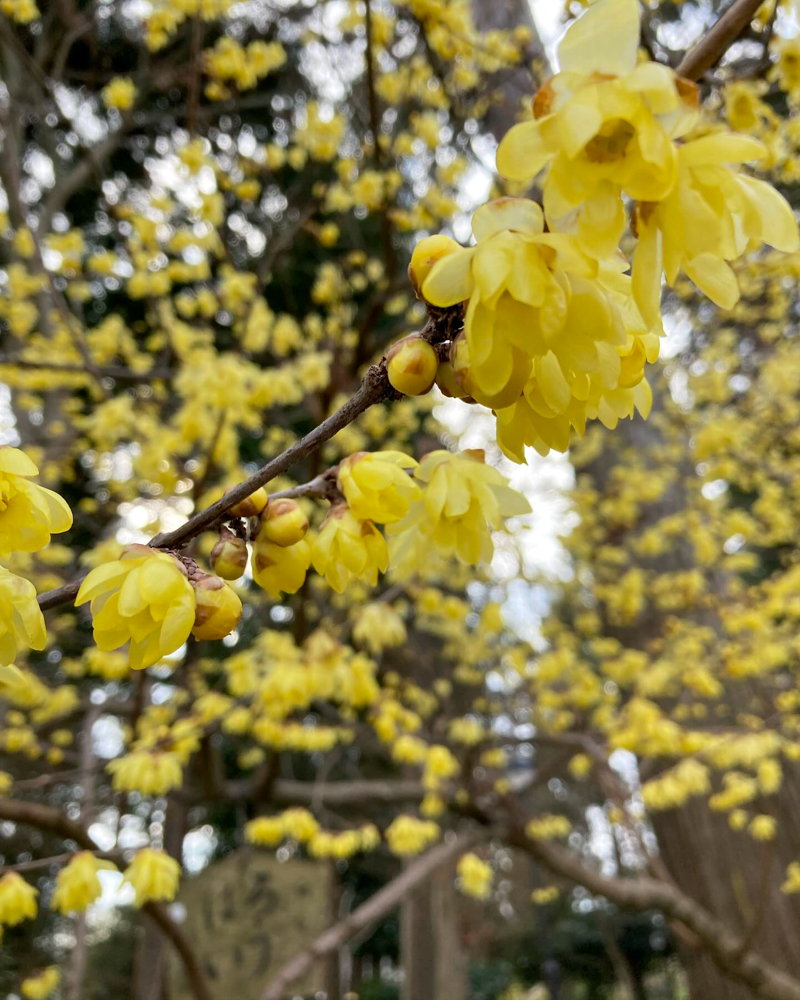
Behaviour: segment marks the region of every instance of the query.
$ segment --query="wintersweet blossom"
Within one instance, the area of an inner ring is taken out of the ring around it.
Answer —
[[[51,901],[51,907],[65,915],[74,911],[83,911],[101,895],[102,887],[97,873],[101,870],[116,870],[116,866],[110,861],[97,858],[91,851],[81,851],[74,855],[65,867],[60,870],[56,877],[56,885]]]
[[[144,795],[162,795],[182,784],[183,778],[181,763],[177,754],[173,752],[137,750],[109,762],[107,769],[113,776],[113,786],[116,791],[136,791]]]
[[[424,457],[415,473],[415,478],[424,485],[422,498],[412,504],[406,517],[390,527],[393,566],[399,570],[414,565],[423,565],[430,557],[430,545],[444,555],[453,555],[465,564],[472,565],[490,560],[493,549],[490,531],[502,529],[504,517],[528,514],[531,508],[524,496],[509,487],[507,481],[499,471],[485,463],[483,453],[474,451],[454,454],[438,449]]]
[[[142,669],[152,665],[181,646],[187,640],[195,622],[196,600],[185,569],[174,556],[141,545],[130,545],[119,560],[101,565],[91,571],[83,582],[76,598],[76,606],[91,601],[95,642],[102,651],[115,650],[130,640],[130,664],[133,669]]]
[[[17,872],[8,872],[0,878],[0,925],[15,926],[25,919],[31,919],[36,917],[37,911],[36,897],[39,891],[27,882]]]
[[[37,602],[36,588],[32,583],[0,566],[0,665],[7,665],[12,663],[20,646],[27,646],[39,650],[44,649],[46,642],[46,628],[42,613]]]
[[[134,905],[140,907],[151,901],[172,901],[177,891],[181,868],[180,864],[163,851],[150,848],[143,848],[137,852],[129,866],[125,869],[124,880],[133,886],[135,893]]]
[[[331,508],[319,533],[313,542],[311,558],[314,567],[337,593],[342,593],[352,578],[361,579],[373,585],[377,582],[378,574],[386,570],[389,559],[387,544],[381,533],[371,521],[356,518],[346,503],[338,503]]]
[[[475,854],[471,852],[461,856],[457,864],[457,873],[459,880],[459,887],[464,894],[480,900],[486,900],[491,894],[492,884],[494,875],[492,867],[481,859]]]
[[[395,451],[381,451],[372,453],[360,452],[343,459],[338,472],[338,484],[354,516],[360,520],[370,520],[380,523],[392,523],[401,519],[408,511],[410,502],[419,498],[421,489],[408,474],[408,470],[416,469],[418,463],[408,455]]]
[[[391,852],[402,857],[412,856],[421,853],[425,848],[438,839],[441,833],[440,826],[431,820],[421,820],[411,815],[401,815],[396,817],[385,831],[385,837]]]
[[[278,599],[282,593],[294,594],[301,588],[305,580],[311,561],[311,546],[305,537],[291,546],[282,546],[269,541],[256,539],[252,547],[251,565],[255,582],[271,596]]]
[[[68,530],[72,524],[72,514],[68,505],[58,494],[30,481],[31,477],[38,475],[39,469],[21,450],[8,446],[0,446],[0,553],[21,552],[34,552],[43,548],[50,542],[50,534]]]

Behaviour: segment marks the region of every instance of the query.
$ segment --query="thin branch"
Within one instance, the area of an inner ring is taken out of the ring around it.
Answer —
[[[763,0],[735,0],[702,38],[684,57],[676,69],[677,74],[683,78],[696,81],[721,58],[732,44],[745,29],[754,17]]]
[[[676,886],[648,877],[625,878],[605,876],[589,867],[567,850],[546,840],[528,838],[522,828],[512,828],[506,835],[507,843],[531,855],[551,871],[580,885],[620,907],[641,911],[657,909],[673,920],[680,921],[695,934],[717,966],[728,975],[748,985],[756,996],[771,1000],[800,1000],[800,981],[776,967],[748,948],[742,948],[742,940],[720,920]]]
[[[434,848],[414,862],[400,875],[377,892],[340,922],[327,929],[302,952],[284,966],[260,995],[260,1000],[281,1000],[290,990],[291,985],[311,969],[317,961],[341,947],[358,933],[374,925],[400,904],[405,897],[433,874],[436,870],[453,861],[456,857],[470,848],[477,839],[475,835],[454,837],[450,842]]]
[[[358,390],[346,403],[309,433],[263,467],[247,480],[239,484],[210,506],[200,511],[175,530],[157,535],[149,544],[156,548],[177,548],[219,522],[232,507],[312,453],[374,404],[394,396],[394,391],[388,381],[385,361],[368,369]],[[74,598],[80,588],[81,578],[44,593],[38,597],[39,607],[44,610],[54,607]]]

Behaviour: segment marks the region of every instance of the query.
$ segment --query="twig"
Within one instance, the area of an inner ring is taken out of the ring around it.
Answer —
[[[302,952],[284,966],[260,995],[260,1000],[281,1000],[289,991],[290,985],[302,976],[320,959],[339,948],[358,933],[380,921],[383,917],[400,904],[404,898],[438,869],[454,860],[458,855],[468,850],[477,839],[476,835],[463,835],[433,849],[414,862],[400,875],[377,892],[340,922],[327,929]]]
[[[385,361],[368,369],[357,392],[338,410],[321,423],[311,432],[264,466],[252,476],[229,491],[222,498],[196,514],[175,530],[157,535],[149,544],[155,548],[177,548],[214,525],[235,505],[248,497],[257,489],[283,473],[324,444],[371,406],[394,395],[394,391],[388,381]],[[72,599],[78,593],[82,577],[40,595],[38,601],[40,608],[46,610]]]
[[[696,81],[721,58],[754,17],[763,0],[735,0],[730,6],[701,39],[684,57],[676,69],[677,74],[686,79]]]

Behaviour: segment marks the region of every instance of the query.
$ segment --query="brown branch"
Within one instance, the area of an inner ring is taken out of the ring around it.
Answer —
[[[721,58],[732,44],[745,29],[754,17],[763,0],[734,0],[725,12],[702,38],[684,57],[676,69],[677,74],[683,78],[696,81]]]
[[[222,498],[196,514],[175,530],[157,535],[149,544],[156,548],[177,548],[218,523],[234,505],[249,497],[252,493],[286,471],[329,440],[371,406],[385,399],[392,398],[394,391],[388,381],[385,361],[368,369],[358,390],[346,403],[308,434],[260,469],[252,476],[229,491]],[[39,595],[38,602],[43,611],[75,598],[81,583],[81,578]]]
[[[548,841],[528,838],[522,828],[512,828],[506,835],[507,843],[528,853],[553,872],[580,885],[620,907],[640,911],[657,909],[673,920],[680,922],[696,935],[713,961],[724,973],[748,985],[757,996],[770,1000],[800,1000],[800,982],[747,948],[743,949],[741,938],[730,930],[724,923],[676,886],[648,877],[625,878],[605,876],[587,866],[569,851]]]
[[[74,821],[57,809],[35,803],[7,798],[0,798],[0,818],[50,831],[76,843],[80,848],[96,852],[98,846],[83,825]],[[201,964],[187,936],[181,927],[171,919],[165,907],[161,903],[148,902],[141,909],[156,922],[164,934],[169,938],[183,962],[186,975],[196,1000],[214,1000],[205,979]]]
[[[473,835],[456,837],[449,842],[432,849],[407,867],[402,874],[386,885],[348,915],[345,919],[329,928],[318,937],[302,952],[285,965],[272,980],[260,996],[260,1000],[281,1000],[289,991],[290,985],[306,973],[320,959],[339,948],[358,933],[374,925],[400,904],[405,897],[427,879],[439,868],[453,861],[457,856],[470,848],[477,838]]]

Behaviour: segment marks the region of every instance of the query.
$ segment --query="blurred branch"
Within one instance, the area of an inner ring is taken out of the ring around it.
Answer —
[[[735,0],[707,33],[684,57],[676,69],[677,74],[683,78],[696,81],[705,72],[717,63],[731,45],[747,27],[764,0]]]
[[[449,863],[472,846],[477,838],[474,834],[455,837],[450,842],[440,845],[413,862],[396,878],[386,885],[353,911],[343,920],[329,928],[318,937],[302,952],[284,966],[260,995],[260,1000],[281,1000],[289,992],[291,984],[304,975],[320,959],[341,947],[359,932],[374,925],[400,904],[404,898],[441,867]]]
[[[98,847],[86,828],[80,823],[74,821],[57,809],[35,803],[7,798],[0,798],[0,819],[48,830],[76,843],[79,848],[96,852]],[[148,902],[141,908],[159,927],[170,940],[181,958],[189,984],[196,1000],[214,1000],[205,979],[201,964],[185,932],[169,915],[166,908],[160,903]]]
[[[568,850],[546,840],[529,838],[519,826],[506,833],[506,843],[529,854],[553,872],[578,884],[620,907],[640,911],[655,909],[684,925],[695,934],[716,965],[726,974],[748,985],[756,996],[771,1000],[800,1000],[800,982],[774,966],[753,951],[719,919],[674,885],[648,877],[625,878],[605,876],[589,867]]]

